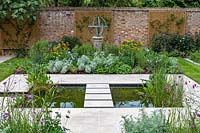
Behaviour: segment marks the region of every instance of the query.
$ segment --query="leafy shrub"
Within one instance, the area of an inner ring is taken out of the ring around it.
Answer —
[[[116,56],[120,55],[119,54],[119,46],[111,44],[104,43],[103,46],[103,51],[104,51],[106,55],[111,54],[115,55]]]
[[[159,71],[162,67],[163,68],[165,69],[167,73],[172,73],[170,72],[171,67],[173,67],[173,71],[178,72],[176,73],[180,73],[179,68],[178,70],[178,65],[177,65],[178,63],[176,59],[172,57],[169,58],[169,57],[163,54],[159,54],[152,51],[148,51],[146,54],[147,62],[147,66],[150,71],[153,72]]]
[[[77,38],[75,37],[63,36],[62,40],[61,41],[61,42],[68,43],[69,43],[69,48],[72,49],[76,46],[81,46],[82,45],[81,41]]]
[[[137,66],[132,69],[132,73],[137,74],[141,74],[145,72],[145,70],[138,66]]]
[[[163,68],[158,71],[150,76],[149,81],[146,82],[146,86],[143,87],[145,93],[143,95],[144,102],[146,106],[149,104],[154,103],[152,104],[156,107],[182,107],[183,93],[183,88],[180,77],[176,79],[175,77],[167,77],[166,73],[165,75],[165,71]],[[174,82],[175,81],[177,82]]]
[[[30,48],[29,53],[29,57],[33,64],[34,63],[46,63],[43,61],[45,61],[44,59],[46,55],[49,51],[48,50],[49,46],[48,45],[48,41],[44,40],[41,40],[37,42]]]
[[[191,53],[189,57],[190,59],[198,63],[200,63],[200,52],[194,52],[196,53]]]
[[[123,63],[127,64],[133,67],[134,66],[139,66],[143,68],[147,67],[146,66],[146,63],[145,52],[143,52],[143,50],[142,43],[133,41],[134,40],[125,40],[121,46],[120,47],[120,57]]]
[[[142,68],[146,68],[147,64],[147,58],[145,54],[147,53],[143,50],[140,50],[136,52],[135,57],[135,64],[134,62],[135,66],[137,66]]]
[[[63,74],[68,72],[70,70],[71,64],[72,63],[71,60],[60,60],[56,59],[58,60],[50,60],[48,66],[48,71],[51,73],[59,73]]]
[[[178,34],[172,33],[161,33],[159,34],[154,36],[152,40],[152,49],[157,52],[166,52],[170,53],[172,52],[174,53],[170,55],[176,54],[174,55],[177,56],[177,51],[178,53],[178,55],[183,57],[188,56],[188,55],[190,51],[194,51],[198,49],[199,44],[197,43],[198,41],[197,36],[196,38],[190,34],[188,34],[183,36]],[[173,52],[176,51],[176,53]]]
[[[93,45],[89,44],[84,44],[80,46],[75,48],[74,51],[76,51],[81,57],[82,55],[91,56],[92,57],[97,50],[94,46],[93,48]]]
[[[136,55],[135,57],[137,51],[135,50],[129,49],[125,49],[121,48],[120,51],[120,59],[122,62],[131,66],[134,66],[135,64],[135,62],[136,58],[135,60]]]
[[[122,117],[123,119],[123,131],[126,133],[163,133],[167,132],[167,121],[164,114],[161,110],[159,111],[155,111],[150,115],[148,115],[143,109],[142,112],[139,117],[135,118],[132,116],[128,116]]]
[[[142,44],[141,42],[137,42],[133,40],[124,40],[121,47],[123,49],[128,49],[139,50],[143,49]]]
[[[80,71],[85,71],[86,73],[90,73],[94,71],[97,65],[96,63],[91,61],[89,57],[85,55],[82,55],[78,60],[77,64],[79,72]]]

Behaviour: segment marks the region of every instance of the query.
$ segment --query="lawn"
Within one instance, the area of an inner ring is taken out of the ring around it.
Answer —
[[[197,82],[200,83],[200,66],[198,66],[187,61],[181,58],[178,58],[179,66],[182,71],[183,71],[183,75],[184,74],[191,78]]]
[[[0,63],[0,81],[1,81],[10,75],[14,73],[17,67],[24,62],[24,58],[14,58],[9,60],[8,60],[2,63]]]

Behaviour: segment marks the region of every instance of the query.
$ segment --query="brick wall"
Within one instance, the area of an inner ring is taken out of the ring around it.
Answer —
[[[148,38],[148,12],[146,11],[122,11],[118,10],[120,11],[114,11],[113,23],[113,34],[114,38],[113,39],[116,44],[120,44],[125,40],[134,40],[142,42],[146,44],[147,44]]]
[[[74,11],[62,10],[46,10],[41,12],[39,18],[39,22],[40,38],[42,39],[46,39],[50,41],[55,41],[61,39],[61,37],[65,35],[70,36],[74,36],[75,20],[75,13]]]
[[[66,7],[62,8],[47,8],[41,9],[41,11],[39,17],[38,27],[40,39],[48,39],[49,41],[53,41],[60,40],[62,36],[66,35],[69,36],[76,36],[76,28],[75,15],[76,15],[75,11],[80,10],[91,11],[95,10],[96,11],[102,10],[100,11],[111,11],[112,13],[112,33],[112,38],[108,39],[111,40],[116,44],[120,44],[123,40],[128,39],[133,39],[137,41],[140,41],[147,45],[149,41],[150,29],[150,23],[149,25],[150,19],[150,13],[151,11],[163,13],[162,12],[170,11],[168,12],[175,11],[182,12],[186,15],[186,19],[184,27],[184,32],[186,33],[193,32],[191,33],[200,32],[200,10],[199,8],[193,9],[177,9],[165,8],[161,9],[145,8],[72,8]],[[2,39],[0,39],[0,43],[3,43]],[[3,38],[2,34],[0,34],[1,38],[2,38]],[[5,49],[2,47],[0,47],[0,49]]]
[[[187,20],[186,29],[186,33],[193,33],[194,34],[196,32],[200,32],[200,10],[195,10],[197,11],[188,11],[187,14]]]

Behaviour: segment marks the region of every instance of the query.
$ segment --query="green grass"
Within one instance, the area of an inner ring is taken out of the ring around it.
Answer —
[[[2,63],[0,63],[0,81],[1,81],[6,78],[10,75],[14,73],[17,67],[23,63],[24,62],[24,58],[14,58],[9,60],[8,60]]]
[[[200,66],[193,64],[181,58],[178,58],[179,66],[179,67],[183,72],[183,73],[192,79],[199,83],[200,83]]]

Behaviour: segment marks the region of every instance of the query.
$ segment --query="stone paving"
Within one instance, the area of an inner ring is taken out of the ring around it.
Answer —
[[[191,60],[187,58],[185,58],[185,60],[196,65],[200,66],[200,64]]]
[[[1,82],[0,83],[0,92],[28,92],[29,88],[28,89],[28,84],[26,83],[27,81],[26,82],[27,75],[21,74],[14,74],[5,79]]]
[[[123,133],[121,124],[123,119],[122,120],[122,116],[129,115],[133,115],[135,118],[139,115],[141,108],[95,108],[97,104],[101,106],[107,105],[101,101],[108,102],[111,102],[112,97],[108,88],[110,86],[107,84],[135,84],[142,83],[141,79],[145,79],[148,80],[149,76],[145,74],[139,75],[135,74],[125,75],[85,75],[86,74],[81,75],[77,74],[78,75],[61,75],[63,74],[55,75],[51,74],[50,77],[53,81],[53,83],[58,84],[87,84],[86,94],[85,97],[86,101],[96,100],[95,104],[91,102],[89,103],[85,103],[85,107],[89,105],[94,107],[93,108],[63,108],[51,109],[55,112],[61,112],[62,120],[62,125],[70,129],[70,133]],[[10,92],[23,92],[21,91],[28,92],[28,86],[26,82],[27,75],[18,75],[12,75],[0,83],[1,93],[7,89],[3,87],[9,83],[14,87],[8,91]],[[187,95],[192,96],[196,94],[200,96],[200,85],[186,76],[182,75],[181,76],[183,79],[183,85]],[[154,110],[158,110],[160,108],[144,108],[148,113]],[[69,110],[71,112],[69,121],[67,121],[65,116]],[[105,91],[106,93],[101,95]],[[96,91],[94,94],[94,89]],[[109,103],[110,105],[114,103]],[[100,101],[99,103],[96,102]]]
[[[107,107],[111,108],[114,107],[112,97],[110,88],[109,84],[86,84],[86,90],[84,104],[84,108],[109,108]]]
[[[4,62],[10,59],[16,57],[13,55],[9,56],[0,56],[0,63]]]

